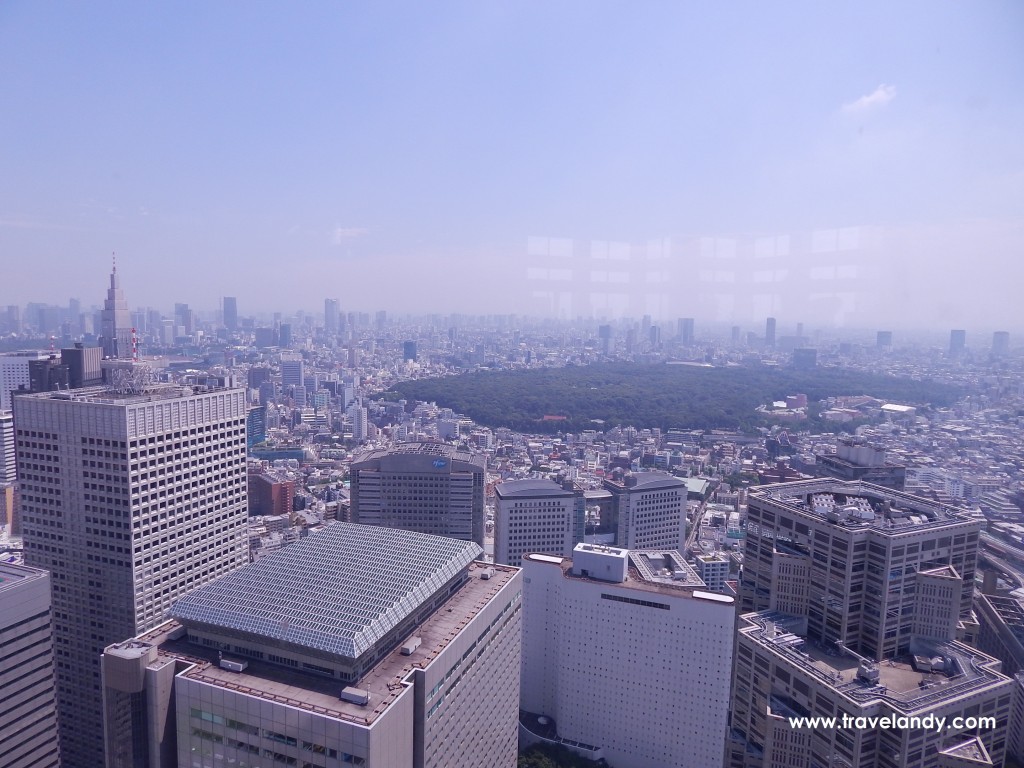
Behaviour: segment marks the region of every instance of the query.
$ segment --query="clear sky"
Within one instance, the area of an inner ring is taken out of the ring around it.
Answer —
[[[343,309],[404,311],[691,315],[738,322],[773,313],[792,321],[1024,327],[1024,4],[1017,2],[561,2],[460,3],[50,2],[7,0],[0,4],[0,304],[101,302],[113,251],[131,306],[215,308],[222,295],[237,295],[240,312],[321,308],[324,296],[339,297]]]

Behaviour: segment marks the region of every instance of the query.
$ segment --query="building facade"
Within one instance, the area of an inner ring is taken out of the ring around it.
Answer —
[[[404,529],[475,542],[482,547],[484,542],[484,505],[485,461],[482,456],[476,456],[442,443],[403,443],[388,449],[375,449],[362,454],[351,464],[351,522]]]
[[[684,551],[686,543],[686,518],[687,484],[682,480],[665,472],[655,471],[634,473],[617,471],[603,482],[603,488],[612,494],[610,509],[611,519],[608,523],[602,518],[602,527],[609,527],[615,531],[615,546],[628,549],[653,549],[660,548]]]
[[[963,634],[972,620],[971,616],[979,534],[983,523],[943,505],[873,484],[823,479],[762,486],[748,495],[747,531],[741,586],[741,611],[776,610],[807,617],[809,637],[829,643],[839,640],[866,657],[881,660],[906,653],[913,632],[912,609],[925,572],[946,567],[955,572],[956,616]]]
[[[134,355],[131,313],[121,287],[115,264],[110,275],[110,281],[101,315],[102,348],[104,357],[112,359],[132,359]]]
[[[9,411],[0,411],[0,485],[12,484],[17,478],[15,454],[14,425],[13,414]]]
[[[112,645],[104,652],[103,673],[108,768],[187,766],[308,766],[511,768],[516,764],[521,620],[521,575],[518,569],[478,562],[483,550],[474,543],[385,528],[338,523],[188,595],[171,609],[172,621],[127,642]]]
[[[100,707],[99,658],[105,646],[158,625],[172,602],[191,590],[248,562],[244,390],[228,389],[200,392],[171,385],[157,385],[134,392],[103,387],[16,397],[14,409],[25,563],[51,572],[53,584],[53,630],[57,672],[57,695],[63,768],[102,766],[102,721]]]
[[[559,742],[592,759],[605,759],[617,768],[712,768],[722,765],[724,735],[727,727],[735,613],[734,599],[710,593],[675,551],[636,552],[580,543],[570,559],[532,553],[523,558],[523,654],[521,686],[523,742]]]
[[[547,479],[507,480],[495,486],[495,531],[494,558],[497,563],[519,566],[524,554],[535,553],[571,557],[574,546],[584,540],[585,528],[585,505],[582,490],[575,489],[570,481],[563,485]]]
[[[29,391],[31,386],[30,367],[30,361],[44,360],[48,359],[48,353],[40,350],[32,350],[28,351],[19,351],[0,354],[0,411],[10,411],[12,407],[12,393],[19,390]]]
[[[730,768],[868,768],[957,768],[969,766],[1002,766],[1007,749],[1015,682],[999,672],[999,662],[960,642],[927,635],[913,636],[906,655],[877,664],[844,646],[823,644],[807,637],[807,618],[768,611],[743,615],[737,635],[734,696],[727,762]],[[795,717],[835,717],[836,728],[799,726]],[[857,718],[889,718],[893,727],[856,727]]]
[[[965,765],[1003,765],[1015,684],[1000,672],[1000,663],[960,640],[975,641],[978,627],[972,611],[978,539],[983,523],[949,507],[870,483],[809,480],[760,487],[748,496],[747,537],[741,588],[743,614],[737,638],[731,730],[727,749],[730,768],[800,767],[952,768]],[[815,716],[839,718],[837,727],[809,727],[794,719]],[[889,717],[894,727],[854,727],[855,718]],[[943,718],[949,726],[928,727],[926,717]]]
[[[59,768],[54,680],[54,664],[51,629],[50,575],[45,571],[0,562],[0,719],[0,764],[8,768]]]

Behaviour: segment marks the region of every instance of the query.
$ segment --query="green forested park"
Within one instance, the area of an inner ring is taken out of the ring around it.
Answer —
[[[806,394],[810,403],[832,396],[865,395],[909,405],[948,406],[964,393],[958,388],[944,383],[900,378],[840,368],[819,368],[805,371],[766,367],[707,368],[681,365],[642,365],[621,363],[514,371],[482,371],[451,377],[405,381],[395,385],[386,396],[433,402],[463,414],[488,427],[505,427],[524,432],[560,432],[625,425],[660,428],[753,430],[767,422],[754,410],[759,406],[798,392]]]

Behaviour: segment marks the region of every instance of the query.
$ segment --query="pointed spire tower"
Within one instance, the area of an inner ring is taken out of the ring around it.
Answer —
[[[104,358],[130,358],[132,354],[132,338],[131,317],[129,309],[120,287],[119,277],[116,270],[116,253],[113,257],[110,283],[102,312],[102,341]]]

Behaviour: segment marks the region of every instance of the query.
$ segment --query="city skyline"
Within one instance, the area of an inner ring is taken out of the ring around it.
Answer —
[[[950,3],[827,9],[808,6],[733,9],[564,5],[479,8],[458,3],[427,11],[306,6],[287,15],[192,5],[171,12],[116,3],[77,8],[9,4],[0,15],[0,87],[10,108],[0,135],[17,150],[0,163],[7,184],[0,192],[0,251],[6,254],[0,305],[81,296],[117,252],[122,285],[133,306],[166,306],[182,297],[204,308],[236,295],[241,315],[251,307],[317,307],[324,296],[337,297],[342,310],[509,312],[560,317],[660,314],[741,323],[768,316],[824,324],[890,327],[908,316],[928,327],[1014,326],[1014,285],[1024,279],[1017,255],[1024,241],[1024,159],[1020,147],[1023,58],[1015,39],[1024,10],[995,2],[970,8]]]

